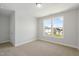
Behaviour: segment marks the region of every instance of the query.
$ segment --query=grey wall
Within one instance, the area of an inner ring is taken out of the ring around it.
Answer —
[[[13,11],[10,15],[10,42],[13,43],[11,44],[15,46],[15,12]]]
[[[18,11],[20,12],[16,11],[18,12],[14,15],[16,15],[15,22],[15,44],[16,46],[26,43],[30,42],[34,40],[36,40],[36,19],[30,15],[27,15],[27,13],[24,13],[27,11]]]
[[[25,5],[21,4],[17,5],[19,4],[16,4],[15,11],[15,46],[22,45],[22,44],[30,42],[36,40],[36,18],[35,20],[34,16],[32,16],[30,11],[28,10],[27,12],[27,8],[22,7],[23,6]],[[18,6],[20,5],[22,6],[20,7]]]
[[[0,14],[0,43],[8,42],[10,39],[10,17],[6,15],[2,14]]]
[[[77,21],[77,29],[78,33],[77,31],[77,35],[78,41],[77,39],[78,46],[77,44],[79,50],[79,7],[77,11],[77,16],[78,20]]]
[[[64,38],[62,39],[58,39],[51,37],[53,38],[43,37],[41,35],[41,28],[39,28],[38,33],[39,31],[38,37],[39,39],[48,41],[62,44],[67,45],[73,47],[77,47],[77,10],[75,9],[76,10],[71,10],[59,13],[52,15],[53,16],[64,16]],[[41,21],[38,26],[41,26],[42,22],[42,19]],[[39,19],[39,21],[40,21],[40,20]]]

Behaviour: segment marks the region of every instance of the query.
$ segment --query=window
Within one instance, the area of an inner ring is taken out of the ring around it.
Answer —
[[[47,19],[43,21],[43,26],[44,36],[51,36],[51,19]]]
[[[63,17],[55,17],[53,21],[53,34],[55,38],[63,38]]]
[[[63,38],[63,18],[64,17],[60,16],[58,17],[57,17],[46,19],[43,20],[43,32],[44,36],[47,36],[57,38]]]

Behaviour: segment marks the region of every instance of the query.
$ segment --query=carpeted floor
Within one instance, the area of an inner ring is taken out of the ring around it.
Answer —
[[[0,56],[79,56],[79,51],[73,48],[71,48],[59,45],[55,44],[47,43],[49,42],[39,41],[36,41],[26,44],[16,47],[12,47],[9,43],[1,44],[0,45]]]

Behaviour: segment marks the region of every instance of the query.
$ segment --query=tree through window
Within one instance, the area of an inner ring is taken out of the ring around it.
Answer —
[[[63,17],[55,17],[53,21],[53,34],[55,38],[63,38]]]

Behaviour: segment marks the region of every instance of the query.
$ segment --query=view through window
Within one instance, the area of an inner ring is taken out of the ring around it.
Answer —
[[[63,32],[63,21],[64,23],[63,18],[64,17],[60,16],[58,17],[57,17],[46,19],[43,21],[43,26],[44,32],[44,36],[48,36],[58,38],[63,38],[64,37]]]
[[[45,19],[43,23],[44,31],[44,36],[51,36],[52,33],[51,32],[52,28],[51,30],[51,19],[46,19],[46,21]]]

